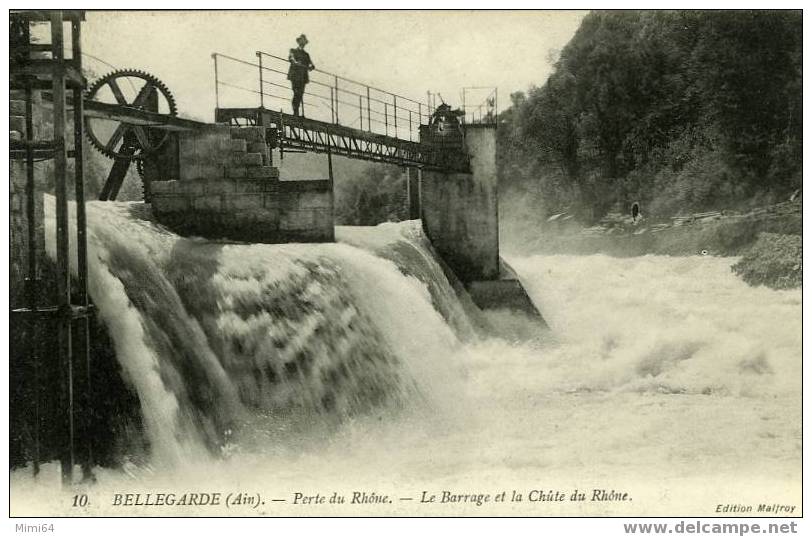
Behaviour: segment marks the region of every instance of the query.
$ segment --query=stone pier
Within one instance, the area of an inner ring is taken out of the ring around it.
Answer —
[[[420,188],[423,227],[433,246],[448,267],[464,285],[473,302],[482,310],[506,309],[523,312],[544,324],[540,314],[531,301],[514,271],[499,256],[498,183],[496,161],[496,124],[464,126],[464,149],[470,158],[470,173],[452,173],[424,171]]]
[[[465,134],[465,148],[471,158],[471,173],[453,173],[434,171],[423,171],[421,198],[423,226],[435,249],[462,282],[498,279],[499,273],[498,216],[497,211],[498,195],[496,165],[495,126],[487,125],[467,126]]]
[[[306,242],[334,242],[332,183],[328,180],[280,181],[278,168],[272,166],[268,147],[265,142],[265,129],[261,127],[230,127],[226,125],[213,125],[204,129],[180,134],[178,146],[178,179],[151,182],[152,208],[157,220],[181,234],[263,243]]]
[[[209,238],[264,243],[309,242],[334,242],[332,182],[326,179],[287,181],[280,180],[278,168],[272,165],[264,127],[232,127],[225,124],[219,124],[179,134],[177,145],[177,177],[151,181],[151,204],[156,219],[178,233]],[[470,160],[470,171],[466,173],[408,169],[406,175],[411,219],[420,217],[426,234],[443,263],[464,286],[471,299],[480,309],[520,311],[544,323],[513,270],[499,256],[498,188],[496,160],[496,125],[466,125],[459,139]]]

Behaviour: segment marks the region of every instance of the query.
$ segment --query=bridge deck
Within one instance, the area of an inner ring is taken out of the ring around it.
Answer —
[[[265,126],[281,149],[292,149],[335,154],[357,159],[438,170],[465,172],[469,170],[469,161],[467,155],[462,152],[356,129],[341,125],[316,120],[261,108],[217,108],[215,116],[218,123],[226,122],[233,125]]]
[[[462,152],[335,124],[262,108],[220,108],[215,111],[216,122],[242,126],[263,126],[267,128],[270,142],[282,150],[289,149],[335,154],[351,158],[435,170],[463,172],[469,171],[469,158]],[[124,106],[84,100],[84,113],[85,117],[115,120],[123,123],[173,131],[195,130],[206,125],[201,122]]]

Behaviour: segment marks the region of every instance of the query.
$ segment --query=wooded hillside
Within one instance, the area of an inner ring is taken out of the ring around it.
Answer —
[[[802,17],[800,11],[613,11],[590,13],[556,61],[553,73],[543,86],[511,95],[512,106],[500,115],[499,142],[500,189],[506,193],[532,194],[542,215],[569,210],[585,222],[593,222],[611,210],[625,211],[638,200],[647,216],[665,217],[684,212],[762,204],[784,199],[801,186],[802,132]]]

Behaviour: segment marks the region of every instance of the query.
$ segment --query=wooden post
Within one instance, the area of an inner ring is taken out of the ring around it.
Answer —
[[[71,325],[72,327],[69,234],[69,219],[66,169],[67,155],[65,139],[66,115],[62,12],[53,10],[50,14],[51,43],[53,67],[52,71],[54,167],[56,210],[56,279],[58,318],[58,351],[60,367],[63,376],[62,397],[65,414],[65,428],[66,438],[60,457],[63,485],[71,485],[73,476],[75,431],[74,424],[73,367]]]
[[[39,284],[36,241],[36,218],[34,160],[32,144],[34,139],[33,132],[33,91],[29,85],[25,90],[26,150],[26,210],[27,222],[28,274],[26,280],[26,304],[29,309],[34,310],[39,306]],[[41,385],[40,380],[39,339],[34,332],[39,329],[39,321],[33,319],[24,326],[28,332],[26,336],[27,352],[31,357],[33,369],[34,401],[33,452],[33,472],[35,476],[40,472],[40,399]]]
[[[74,175],[76,208],[77,248],[77,269],[76,296],[79,306],[88,309],[90,305],[88,290],[87,236],[86,231],[87,224],[84,187],[84,156],[83,147],[84,139],[83,92],[81,88],[72,89],[74,117]],[[92,480],[93,455],[92,442],[94,435],[94,406],[92,398],[90,318],[86,313],[77,320],[78,336],[76,356],[82,359],[80,363],[83,369],[82,414],[83,455],[82,460],[83,479]],[[76,71],[82,73],[81,48],[81,21],[73,17],[71,21],[72,59]]]

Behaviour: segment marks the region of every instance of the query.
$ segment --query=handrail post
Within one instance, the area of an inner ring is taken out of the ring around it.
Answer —
[[[283,110],[280,107],[279,114],[279,133],[277,137],[277,142],[280,154],[280,161],[284,160],[284,148],[285,130]]]
[[[334,103],[335,103],[334,98],[334,88],[330,86],[330,95],[331,117],[331,123],[336,123]]]
[[[409,111],[409,140],[412,141],[412,112],[410,108]]]
[[[359,93],[358,98],[359,96],[359,129],[363,131],[363,104],[362,97]]]
[[[421,125],[422,125],[422,103],[418,103],[418,113],[419,115],[418,120],[418,124]]]
[[[217,58],[218,54],[213,52],[212,57],[214,61],[215,85],[216,109],[219,109],[219,82],[218,67]]]
[[[385,126],[385,132],[388,137],[388,105],[385,101],[384,104],[384,116],[385,122],[384,120]]]
[[[367,106],[367,113],[368,131],[371,132],[371,119],[370,98],[370,90],[369,86],[366,86]]]
[[[261,52],[257,51],[256,54],[258,58],[259,68],[259,81],[260,103],[260,108],[264,108],[264,94],[263,77],[263,73],[262,56]]]
[[[397,139],[398,135],[397,118],[397,96],[394,94],[392,94],[393,98],[394,112],[394,129],[395,133],[394,135]]]
[[[334,75],[335,98],[335,123],[338,124],[339,122],[339,110],[338,81],[338,76]]]

